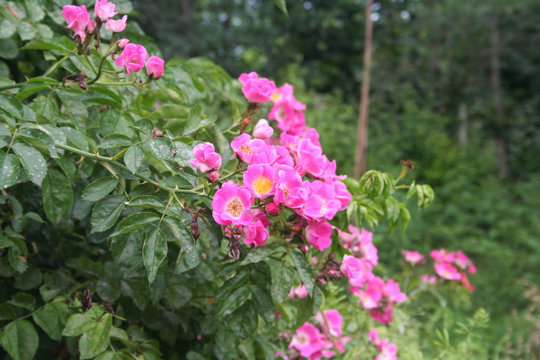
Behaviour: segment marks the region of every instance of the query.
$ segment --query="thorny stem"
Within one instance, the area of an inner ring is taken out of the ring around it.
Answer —
[[[70,152],[89,158],[109,163],[129,173],[133,172],[123,164],[111,158],[88,152],[66,145],[58,143],[55,143],[55,146]],[[186,189],[174,188],[170,187],[138,173],[132,174],[140,179],[152,184],[161,189],[167,191],[171,193],[178,193],[191,194],[201,196],[209,196],[204,193],[200,193],[192,189]]]

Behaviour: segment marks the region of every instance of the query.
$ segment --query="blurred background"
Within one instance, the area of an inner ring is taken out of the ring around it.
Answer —
[[[413,175],[419,182],[433,185],[437,199],[428,210],[416,213],[406,233],[378,231],[378,244],[382,262],[390,270],[401,267],[399,251],[403,248],[427,253],[434,248],[463,249],[477,265],[478,273],[470,279],[476,288],[470,306],[460,310],[463,316],[479,307],[485,308],[493,319],[487,333],[490,346],[515,359],[540,349],[540,290],[540,95],[540,0],[382,0],[373,2],[371,19],[373,23],[372,56],[367,167],[398,174],[401,159],[411,159],[415,164]],[[308,125],[318,128],[327,157],[336,159],[340,173],[353,174],[363,61],[366,3],[361,0],[287,0],[288,17],[271,0],[156,0],[134,2],[136,18],[146,34],[156,39],[166,59],[174,57],[207,57],[224,67],[234,78],[243,72],[255,71],[263,76],[273,78],[279,86],[285,82],[293,84],[298,99],[307,104]]]

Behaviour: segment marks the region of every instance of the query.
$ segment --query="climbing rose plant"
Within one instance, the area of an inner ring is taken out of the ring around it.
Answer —
[[[15,62],[31,57],[42,71],[19,82],[0,78],[0,173],[2,229],[0,235],[0,341],[3,349],[12,359],[206,359],[312,358],[397,359],[400,332],[392,330],[392,323],[404,324],[405,312],[394,313],[423,294],[454,294],[462,288],[474,290],[466,275],[476,271],[472,261],[461,251],[433,250],[434,267],[426,272],[424,254],[405,250],[406,271],[395,279],[379,268],[379,255],[370,230],[381,224],[404,231],[411,217],[404,200],[416,195],[418,208],[424,208],[435,198],[429,185],[400,184],[414,165],[406,160],[398,177],[370,169],[358,181],[339,174],[336,162],[325,156],[316,129],[306,127],[305,106],[295,98],[293,85],[276,83],[251,71],[233,80],[222,69],[206,59],[174,59],[165,64],[157,49],[128,19],[129,3],[98,0],[93,4],[65,5],[60,1],[42,2],[29,0],[22,3],[2,2],[2,23],[3,58]],[[485,320],[480,313],[471,328]],[[15,56],[5,51],[20,48]]]

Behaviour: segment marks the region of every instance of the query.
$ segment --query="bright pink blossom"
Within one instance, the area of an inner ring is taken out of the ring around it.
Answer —
[[[367,336],[368,340],[373,343],[377,344],[378,343],[379,335],[376,329],[372,329],[368,332]]]
[[[364,260],[348,255],[344,255],[343,260],[341,266],[341,270],[344,275],[349,279],[349,283],[354,286],[362,287],[369,279],[372,275],[372,265],[368,262]]]
[[[443,262],[437,262],[434,266],[435,272],[441,277],[448,280],[461,280],[461,275],[458,271],[453,265]]]
[[[301,327],[297,329],[296,333],[293,338],[290,347],[296,348],[300,352],[300,356],[309,357],[315,353],[322,350],[323,346],[322,336],[319,330],[314,326],[306,321]]]
[[[294,167],[294,160],[286,147],[279,145],[277,145],[273,147],[275,149],[277,156],[275,162],[276,164],[281,165],[287,165],[291,167]]]
[[[238,80],[242,83],[242,91],[244,95],[248,101],[258,103],[270,101],[271,97],[274,92],[276,88],[275,83],[271,81],[266,78],[260,78],[257,73],[253,72],[247,74],[241,74]]]
[[[96,0],[95,5],[94,12],[94,16],[95,18],[100,20],[102,23],[107,21],[110,18],[116,15],[118,13],[116,12],[115,11],[116,5],[107,1],[108,0]]]
[[[331,236],[333,227],[326,221],[324,219],[323,221],[313,222],[308,225],[306,229],[306,234],[308,242],[312,245],[318,250],[323,251],[328,248],[331,244]]]
[[[285,84],[272,95],[273,106],[269,114],[269,119],[273,119],[277,121],[279,129],[290,134],[300,134],[305,127],[305,117],[303,113],[305,109],[305,105],[299,102],[294,98],[293,91],[293,86],[289,84]]]
[[[462,276],[461,281],[464,286],[470,291],[474,291],[475,289],[475,288],[469,281],[465,273],[463,273]]]
[[[268,215],[272,216],[276,216],[278,214],[279,210],[279,206],[274,204],[275,203],[267,203],[265,209]]]
[[[302,180],[300,176],[292,167],[285,165],[280,165],[276,167],[276,183],[274,201],[275,205],[282,203],[286,206],[292,208],[300,207],[304,203],[302,183]]]
[[[247,245],[252,245],[255,247],[264,245],[265,241],[268,237],[269,233],[265,226],[261,220],[256,220],[256,221],[248,225],[243,228],[244,234],[244,243]]]
[[[138,72],[144,67],[146,59],[148,58],[148,54],[143,45],[131,44],[126,45],[121,55],[116,58],[115,62],[117,66],[125,66],[127,72],[129,75],[133,71]]]
[[[212,169],[219,169],[221,166],[221,155],[215,152],[214,144],[207,142],[196,145],[193,149],[195,159],[190,160],[190,164],[204,173]]]
[[[327,321],[330,328],[330,331],[329,331],[332,336],[337,337],[341,336],[341,329],[343,322],[343,318],[340,314],[338,310],[332,309],[324,311],[324,315],[320,312],[316,314],[316,319],[319,323],[325,332],[328,333],[328,329],[327,328],[326,323]]]
[[[242,133],[231,142],[231,146],[234,151],[240,158],[240,159],[249,164],[272,164],[275,160],[277,155],[275,150],[272,146],[267,144],[262,139],[251,139],[248,133]]]
[[[124,31],[126,27],[127,15],[125,15],[119,20],[115,20],[111,19],[107,20],[106,25],[106,29],[112,32],[120,32]]]
[[[66,27],[74,31],[76,35],[80,37],[81,42],[85,40],[86,35],[85,30],[90,20],[90,15],[84,5],[83,6],[65,5],[62,9],[62,15],[67,23]]]
[[[454,253],[452,252],[446,253],[448,252],[444,249],[441,249],[437,250],[432,250],[430,254],[430,255],[435,261],[444,262],[453,262],[454,260]]]
[[[309,217],[316,218],[321,218],[323,217],[329,220],[333,219],[335,215],[341,208],[341,202],[336,197],[335,189],[333,185],[319,180],[315,180],[309,184],[307,196],[303,210],[303,214]]]
[[[243,186],[239,187],[236,183],[227,180],[215,194],[212,202],[213,214],[212,212],[213,217],[218,224],[223,225],[235,224],[236,225],[247,225],[251,224],[252,216],[249,211],[253,201],[250,190]]]
[[[273,128],[269,125],[267,120],[263,119],[260,119],[255,126],[253,132],[253,136],[256,138],[266,138],[271,137],[274,131]]]
[[[263,198],[270,195],[274,194],[275,184],[275,171],[273,167],[269,165],[263,165],[256,164],[252,165],[249,165],[246,171],[243,176],[244,178],[244,185],[250,189],[257,198]]]
[[[422,254],[416,251],[402,250],[402,254],[405,260],[406,261],[413,265],[419,264],[420,263],[424,260],[425,256]]]
[[[302,284],[296,287],[292,287],[290,291],[288,296],[292,298],[293,297],[295,297],[299,299],[302,298],[306,297],[308,294],[308,292],[304,284]]]
[[[151,56],[147,61],[145,65],[146,69],[147,75],[153,77],[151,78],[157,79],[161,77],[163,73],[164,69],[164,60],[157,56]]]
[[[352,198],[352,197],[344,183],[340,181],[331,181],[332,185],[333,185],[336,196],[336,199],[339,200],[341,205],[340,210],[344,210],[347,209],[348,205]]]

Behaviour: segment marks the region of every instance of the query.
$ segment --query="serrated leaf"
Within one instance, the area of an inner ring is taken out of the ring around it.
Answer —
[[[296,250],[292,250],[289,254],[293,261],[299,274],[301,279],[307,290],[310,295],[313,295],[313,289],[315,282],[315,277],[312,268],[310,264],[306,259],[304,254]]]
[[[106,350],[109,344],[112,325],[112,316],[109,314],[105,314],[102,319],[99,320],[94,327],[84,333],[80,339],[79,344],[80,359],[90,359],[95,357]]]
[[[154,222],[159,221],[160,217],[154,213],[148,212],[140,212],[131,215],[122,220],[118,225],[114,233],[110,236],[117,236],[129,233],[133,231],[148,225]]]
[[[0,189],[4,189],[9,187],[15,184],[19,175],[20,169],[19,160],[15,155],[11,154],[7,154],[0,150]]]
[[[106,178],[101,178],[94,181],[85,187],[81,196],[82,200],[93,201],[98,201],[106,196],[117,187],[118,183],[117,179],[110,177],[104,177]]]
[[[51,169],[43,181],[42,190],[43,208],[48,219],[55,224],[58,224],[69,212],[73,203],[73,190],[70,181],[59,171],[55,169]]]
[[[92,318],[86,314],[72,314],[67,320],[62,332],[62,336],[78,336],[91,329],[96,324],[96,320]]]
[[[38,335],[33,325],[28,320],[17,320],[7,324],[2,333],[2,346],[11,357],[15,360],[30,360],[34,358],[34,356],[38,349],[39,339]]]
[[[132,145],[126,152],[124,155],[124,161],[126,165],[132,173],[136,173],[137,170],[141,165],[144,158],[144,153],[142,149],[138,146],[136,145]]]
[[[128,206],[132,207],[152,209],[160,211],[160,212],[164,210],[165,206],[164,202],[159,198],[155,196],[151,195],[142,195],[133,198],[129,201]]]
[[[39,186],[40,186],[47,173],[47,162],[43,157],[41,153],[34,148],[30,146],[19,143],[13,144],[13,150],[28,173],[32,182]]]
[[[67,304],[60,302],[56,302],[47,304],[33,314],[33,319],[50,338],[57,341],[61,339],[63,330],[66,322],[69,311]]]
[[[244,286],[239,288],[234,291],[221,302],[218,305],[216,316],[218,317],[225,316],[233,312],[244,304],[247,300],[251,292],[249,287]]]
[[[105,231],[113,227],[124,209],[126,198],[122,195],[113,195],[100,200],[93,208],[91,216],[91,232],[93,233]]]
[[[143,246],[143,252],[142,250],[144,264],[147,271],[147,277],[150,285],[153,283],[157,275],[159,267],[167,255],[167,241],[162,231],[157,228],[148,233]]]

